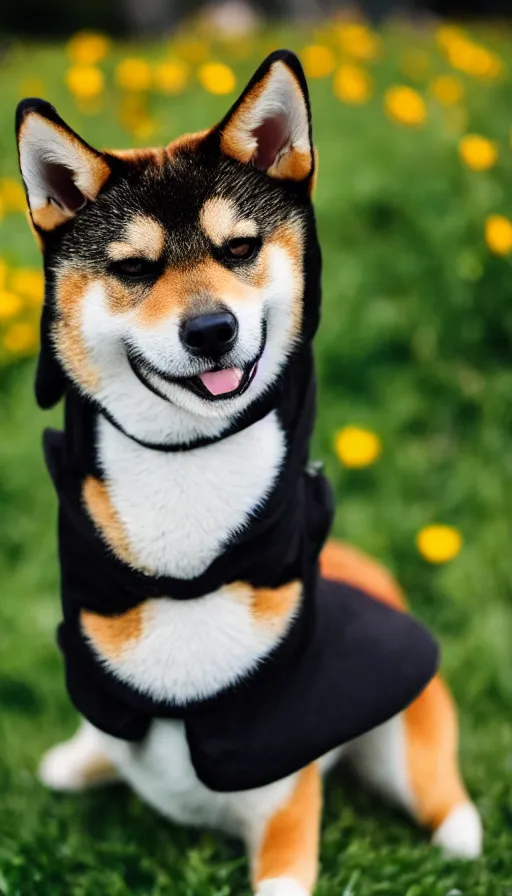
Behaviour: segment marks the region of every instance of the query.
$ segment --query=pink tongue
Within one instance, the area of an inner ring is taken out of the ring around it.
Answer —
[[[212,395],[219,395],[231,392],[238,388],[243,376],[243,372],[237,368],[231,368],[213,372],[209,372],[199,375],[199,379]]]

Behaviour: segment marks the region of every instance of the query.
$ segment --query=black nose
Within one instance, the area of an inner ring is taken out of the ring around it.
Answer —
[[[206,314],[190,318],[183,323],[180,329],[180,337],[183,344],[191,354],[212,357],[218,357],[231,349],[236,341],[238,330],[237,318],[230,312],[226,311],[212,314]]]

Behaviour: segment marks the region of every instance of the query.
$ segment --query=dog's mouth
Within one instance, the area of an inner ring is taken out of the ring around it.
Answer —
[[[174,385],[178,385],[201,398],[211,402],[235,398],[244,394],[251,384],[257,372],[259,361],[263,353],[266,341],[264,337],[256,358],[242,366],[225,366],[217,365],[204,372],[187,377],[178,377],[167,374],[152,364],[129,345],[126,345],[127,358],[134,373],[144,385],[164,399],[170,400],[158,387],[159,381]]]
[[[211,401],[240,396],[247,390],[257,371],[258,360],[242,368],[236,367],[214,369],[178,382],[183,386],[201,397]]]

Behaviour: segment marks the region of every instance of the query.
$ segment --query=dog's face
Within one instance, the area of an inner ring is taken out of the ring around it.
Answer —
[[[266,60],[221,124],[209,131],[181,138],[162,149],[100,154],[70,130],[47,103],[35,100],[22,102],[18,115],[19,155],[32,221],[45,256],[48,306],[52,309],[51,339],[61,364],[78,387],[116,415],[121,394],[124,412],[130,414],[130,396],[134,395],[134,414],[146,395],[153,414],[163,401],[196,420],[227,417],[242,410],[275,381],[300,338],[303,313],[304,261],[309,241],[315,238],[310,195],[315,170],[308,101],[303,74],[295,57],[283,52]]]

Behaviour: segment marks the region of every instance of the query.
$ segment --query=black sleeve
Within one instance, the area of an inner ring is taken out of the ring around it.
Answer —
[[[151,718],[124,702],[120,696],[108,687],[106,676],[99,665],[95,663],[79,636],[64,622],[58,628],[57,640],[64,657],[66,683],[69,696],[76,709],[93,725],[100,730],[117,738],[129,741],[140,741],[147,732]]]

